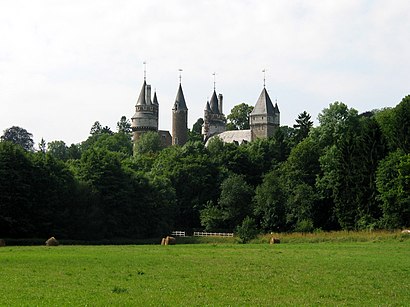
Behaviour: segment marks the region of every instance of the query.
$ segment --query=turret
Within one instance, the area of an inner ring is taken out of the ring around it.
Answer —
[[[187,142],[188,138],[188,108],[187,108],[182,88],[181,84],[180,82],[179,86],[174,105],[172,111],[172,145],[183,145]]]
[[[226,119],[222,109],[223,105],[222,102],[223,98],[222,94],[217,95],[215,89],[214,90],[210,101],[207,101],[204,112],[204,121],[202,129],[202,133],[205,141],[213,135],[218,134],[226,130]]]
[[[250,115],[250,125],[252,140],[259,138],[267,138],[273,136],[275,131],[280,125],[280,117],[279,109],[277,105],[273,106],[272,102],[267,92],[265,87],[264,87],[257,101],[253,110]]]
[[[153,102],[151,99],[151,86],[147,84],[145,80],[144,80],[141,91],[135,106],[135,113],[131,119],[131,126],[133,133],[133,141],[136,142],[142,134],[148,131],[158,131],[158,115],[159,107],[157,97],[155,92]]]

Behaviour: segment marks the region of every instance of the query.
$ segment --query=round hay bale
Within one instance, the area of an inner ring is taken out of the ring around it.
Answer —
[[[403,234],[410,234],[410,230],[409,229],[405,229],[400,232]]]
[[[4,239],[0,239],[0,247],[2,247],[6,246],[5,240]]]
[[[161,243],[161,245],[165,245],[165,242],[166,238],[162,238]]]
[[[174,245],[176,244],[176,240],[175,237],[167,236],[166,241],[167,239],[168,244],[166,245]]]
[[[50,238],[45,242],[46,246],[58,246],[59,244],[58,240],[57,240],[53,237]]]
[[[273,236],[270,240],[270,244],[279,244],[280,243],[280,239],[278,238],[274,238]]]

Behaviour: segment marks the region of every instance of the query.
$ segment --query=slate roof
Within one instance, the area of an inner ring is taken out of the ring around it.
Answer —
[[[159,105],[158,102],[157,96],[155,91],[154,93],[153,101],[153,105]]]
[[[279,110],[278,108],[273,106],[272,102],[265,88],[264,87],[251,114],[267,114],[272,115],[275,113],[275,109]]]
[[[244,142],[251,142],[251,130],[228,130],[230,131],[225,131],[216,135],[212,136],[207,142],[206,145],[208,145],[208,143],[211,139],[215,137],[219,137],[223,142],[227,143],[231,143],[236,142],[240,144]]]
[[[181,83],[180,82],[179,87],[175,101],[174,105],[173,110],[188,110],[188,108],[187,108],[184,96],[182,89]]]
[[[215,114],[220,114],[220,111],[218,105],[218,99],[215,90],[214,90],[211,98],[210,103],[209,101],[211,111]]]
[[[144,81],[142,87],[139,97],[137,101],[136,106],[139,105],[144,105],[148,104],[146,102],[146,96],[145,92],[146,86],[146,81]]]

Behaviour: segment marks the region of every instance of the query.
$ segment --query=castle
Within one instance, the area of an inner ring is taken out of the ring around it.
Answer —
[[[272,136],[280,124],[280,113],[277,103],[273,104],[264,85],[260,95],[250,115],[250,130],[234,130],[226,131],[226,118],[223,112],[223,94],[216,95],[215,87],[210,101],[207,101],[204,112],[202,131],[203,140],[206,142],[213,137],[217,136],[225,142],[234,142],[240,144],[246,142],[250,142],[258,138],[267,138]],[[180,81],[175,101],[172,110],[172,137],[169,131],[158,130],[158,123],[159,105],[156,92],[151,97],[151,86],[146,83],[145,76],[142,88],[135,107],[135,113],[131,119],[131,126],[133,134],[133,142],[136,143],[141,135],[149,131],[158,132],[163,146],[180,145],[184,145],[188,139],[188,110]]]

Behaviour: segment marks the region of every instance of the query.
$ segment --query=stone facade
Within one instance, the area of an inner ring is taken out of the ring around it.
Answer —
[[[172,145],[178,145],[182,146],[187,142],[188,138],[188,109],[186,105],[184,96],[181,84],[179,84],[179,87],[175,101],[172,111]]]
[[[258,138],[268,138],[273,136],[280,123],[280,113],[277,103],[273,104],[264,86],[260,95],[250,116],[250,130],[237,131],[226,131],[226,118],[223,112],[223,98],[222,94],[217,95],[214,89],[211,99],[207,101],[204,113],[204,122],[202,128],[202,133],[205,143],[212,137],[217,135],[226,142],[234,142],[240,144],[244,142],[252,141]],[[135,107],[135,113],[131,119],[131,125],[133,133],[133,142],[136,143],[143,133],[150,131],[158,132],[160,136],[163,147],[174,145],[184,145],[188,139],[188,110],[180,82],[175,102],[172,109],[172,137],[169,131],[158,130],[158,121],[159,105],[156,92],[151,100],[151,86],[144,81],[142,88]]]

